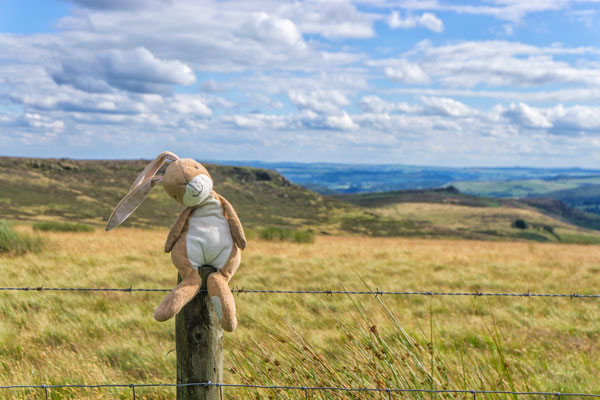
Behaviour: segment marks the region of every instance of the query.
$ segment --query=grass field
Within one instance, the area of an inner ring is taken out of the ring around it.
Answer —
[[[451,204],[421,203],[398,203],[394,205],[380,207],[374,210],[383,216],[403,221],[418,221],[421,225],[430,227],[432,233],[441,232],[450,237],[495,240],[529,240],[541,242],[553,242],[595,244],[600,244],[600,235],[597,231],[580,228],[545,215],[531,208],[501,207],[474,207]],[[512,226],[517,219],[524,219],[528,225],[528,229],[518,229]]]
[[[225,383],[369,387],[401,387],[598,392],[600,369],[600,302],[596,299],[495,298],[400,296],[352,296],[246,294],[237,296],[239,327],[235,333],[226,335]],[[600,248],[596,246],[528,243],[318,236],[313,244],[251,240],[244,254],[241,268],[231,282],[232,287],[280,289],[353,289],[458,291],[594,293],[600,286]],[[151,315],[164,293],[106,293],[0,292],[0,380],[3,384],[132,383],[176,381],[173,321],[157,324]],[[43,252],[0,258],[0,286],[134,287],[169,288],[175,284],[175,270],[161,249],[167,231],[121,228],[111,232],[39,232],[46,243]],[[57,389],[50,391],[53,399],[131,398],[127,389],[81,390]],[[261,392],[226,389],[227,398],[303,398],[299,392]],[[175,396],[172,388],[136,389],[138,398],[167,399]],[[40,398],[40,391],[2,390],[1,398]],[[327,393],[313,398],[352,398],[349,394]],[[29,226],[18,226],[19,232],[31,231]],[[371,398],[364,394],[353,398]]]
[[[577,189],[589,185],[595,185],[600,184],[600,177],[596,176],[590,176],[588,177],[571,177],[548,179],[531,179],[519,180],[468,182],[453,182],[452,184],[462,192],[481,196],[504,197],[511,197],[515,198],[531,196],[543,196],[548,193],[561,190]]]

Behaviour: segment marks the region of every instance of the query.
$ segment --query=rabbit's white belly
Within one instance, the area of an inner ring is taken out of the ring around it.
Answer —
[[[188,227],[186,240],[187,256],[193,267],[197,269],[200,265],[210,265],[217,269],[221,269],[227,261],[233,248],[233,241],[229,225],[223,213],[222,207],[216,199],[212,196],[198,208],[193,211],[188,221]]]

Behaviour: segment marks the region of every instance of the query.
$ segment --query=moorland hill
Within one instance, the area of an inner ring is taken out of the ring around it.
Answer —
[[[435,237],[493,240],[522,240],[600,243],[600,234],[591,230],[600,228],[600,217],[572,209],[559,201],[503,199],[465,195],[453,187],[442,189],[401,191],[331,196],[320,194],[291,182],[278,172],[264,168],[205,164],[215,183],[215,190],[227,198],[235,207],[246,228],[253,229],[269,226],[305,229],[324,234],[359,234],[373,236]],[[147,164],[149,160],[85,160],[0,157],[0,218],[21,221],[61,220],[82,222],[99,226],[104,224],[113,208],[126,193],[134,179]],[[182,207],[170,199],[161,187],[157,187],[152,191],[139,209],[125,222],[125,226],[148,227],[169,227]],[[525,220],[526,228],[514,226],[516,220]]]

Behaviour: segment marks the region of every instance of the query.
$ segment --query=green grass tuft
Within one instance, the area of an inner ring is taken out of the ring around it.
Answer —
[[[295,230],[287,228],[271,227],[266,227],[258,230],[258,236],[260,239],[274,241],[287,241],[299,243],[314,243],[314,233],[310,231],[304,230]]]
[[[564,243],[574,244],[595,245],[600,245],[600,238],[594,235],[588,234],[573,234],[565,234],[561,235],[561,241]]]
[[[90,232],[94,231],[94,227],[88,225],[77,223],[60,222],[52,221],[45,222],[33,223],[33,229],[43,231],[68,232]]]
[[[294,232],[294,236],[293,241],[297,243],[314,243],[314,233],[310,231],[302,230],[298,230]]]
[[[20,255],[29,252],[38,252],[42,249],[43,243],[41,237],[22,234],[17,232],[5,221],[0,220],[0,253]]]

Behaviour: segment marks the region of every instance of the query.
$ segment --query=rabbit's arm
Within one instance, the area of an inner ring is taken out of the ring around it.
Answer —
[[[246,246],[246,240],[243,228],[238,216],[233,207],[224,197],[220,195],[215,192],[216,195],[221,203],[223,209],[224,215],[228,222],[232,236],[236,245],[243,250]]]
[[[168,235],[164,248],[165,253],[169,253],[172,249],[186,227],[188,219],[191,213],[195,209],[192,207],[187,207],[180,213],[177,219],[173,225]]]

